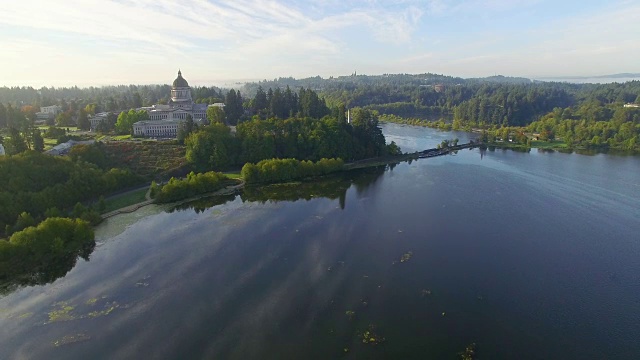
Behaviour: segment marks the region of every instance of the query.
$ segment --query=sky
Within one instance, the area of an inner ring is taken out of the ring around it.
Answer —
[[[317,0],[298,1],[280,0],[8,0],[0,14],[0,86],[94,86],[124,84],[163,84],[172,82],[179,68],[191,85],[219,85],[231,82],[293,76],[299,78],[319,75],[325,77],[358,74],[412,73],[433,73],[464,77],[500,75],[536,78],[559,76],[591,76],[628,72],[640,74],[640,0],[552,0],[391,0],[387,1]]]

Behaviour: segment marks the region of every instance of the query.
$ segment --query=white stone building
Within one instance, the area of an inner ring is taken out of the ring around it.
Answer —
[[[108,112],[101,112],[89,118],[91,131],[94,132],[96,131],[99,124],[106,120],[110,113]]]
[[[133,136],[156,137],[176,137],[179,128],[185,120],[190,115],[195,123],[200,124],[205,123],[208,104],[197,104],[192,100],[191,91],[187,81],[182,76],[181,71],[178,71],[178,75],[172,84],[171,99],[168,105],[159,104],[148,107],[141,108],[141,110],[146,110],[149,115],[149,120],[134,123],[133,128]],[[213,106],[218,106],[221,104],[214,104]]]
[[[47,121],[45,120],[55,119],[55,118],[58,114],[62,112],[62,110],[61,106],[56,105],[52,105],[52,106],[41,107],[39,112],[36,113],[36,121]]]

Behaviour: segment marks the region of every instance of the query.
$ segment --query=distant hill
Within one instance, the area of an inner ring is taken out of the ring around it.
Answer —
[[[566,76],[544,77],[539,79],[552,80],[563,80],[568,79],[573,80],[596,79],[602,79],[635,78],[640,78],[640,73],[619,73],[615,74],[606,75],[588,76]]]
[[[491,76],[480,78],[472,78],[466,79],[470,82],[491,82],[495,83],[514,84],[525,84],[533,82],[530,78],[516,77],[512,77],[500,75]]]

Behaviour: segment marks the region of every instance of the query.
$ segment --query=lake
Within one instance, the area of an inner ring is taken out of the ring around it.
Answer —
[[[247,189],[240,195],[200,201],[177,209],[154,205],[108,220],[96,229],[97,246],[87,262],[81,259],[65,276],[47,285],[18,288],[0,299],[0,359],[146,359],[157,358],[208,359],[456,359],[468,344],[475,343],[479,359],[637,359],[640,353],[640,157],[539,152],[489,151],[474,149],[451,155],[344,174],[313,183]],[[423,150],[455,136],[465,143],[474,134],[442,132],[426,128],[385,124],[382,131],[405,151]]]

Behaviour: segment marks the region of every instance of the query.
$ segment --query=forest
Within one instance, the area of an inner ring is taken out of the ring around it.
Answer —
[[[78,159],[74,161],[70,158],[48,156],[31,150],[18,155],[0,157],[0,183],[4,184],[0,191],[0,235],[9,236],[13,233],[34,225],[46,218],[69,215],[81,218],[88,210],[82,203],[98,200],[99,197],[140,183],[141,179],[126,169],[114,169],[104,170],[93,164]]]
[[[187,148],[186,158],[198,171],[221,170],[234,166],[240,166],[248,162],[256,163],[264,159],[279,158],[291,158],[316,161],[322,158],[339,158],[349,161],[385,155],[391,151],[400,152],[395,144],[386,144],[385,139],[378,125],[378,118],[374,112],[363,109],[353,109],[351,123],[347,123],[344,115],[335,117],[326,115],[321,119],[291,117],[286,119],[272,118],[263,121],[258,118],[239,123],[235,136],[229,128],[221,124],[213,124],[190,134],[185,141]]]

